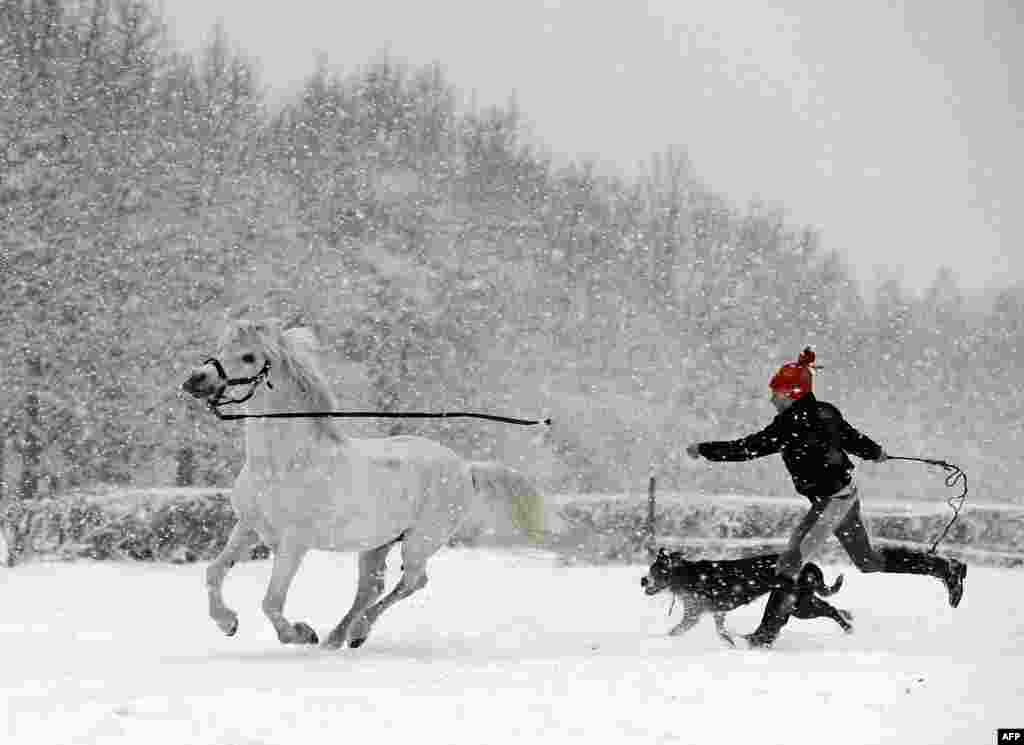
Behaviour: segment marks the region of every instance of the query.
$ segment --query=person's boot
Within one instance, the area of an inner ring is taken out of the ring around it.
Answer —
[[[767,601],[761,622],[757,629],[753,632],[744,636],[750,647],[759,648],[770,647],[775,641],[779,633],[788,621],[796,604],[797,598],[794,582],[786,577],[780,577],[780,585],[772,590]]]
[[[902,547],[884,547],[879,550],[884,562],[882,571],[888,573],[918,574],[932,576],[942,581],[947,590],[949,605],[954,608],[958,607],[963,596],[967,565],[955,559],[948,559],[931,554]]]

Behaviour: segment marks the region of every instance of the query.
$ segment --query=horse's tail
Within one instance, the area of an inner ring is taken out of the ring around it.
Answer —
[[[506,515],[511,522],[514,536],[524,536],[532,543],[539,543],[545,534],[544,505],[543,497],[535,485],[525,476],[514,469],[498,462],[487,462],[475,461],[468,463],[467,468],[476,493],[488,507],[495,508]],[[501,526],[495,526],[499,532]]]

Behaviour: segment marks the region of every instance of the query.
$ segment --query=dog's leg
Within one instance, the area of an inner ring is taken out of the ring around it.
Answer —
[[[764,648],[772,646],[782,628],[787,624],[789,619],[795,612],[800,600],[794,581],[780,577],[786,581],[773,588],[764,609],[760,624],[755,631],[744,636],[751,648]]]
[[[720,638],[727,642],[730,646],[735,647],[735,642],[731,634],[725,627],[725,618],[726,614],[723,612],[714,612],[713,616],[717,632]]]
[[[825,607],[824,617],[832,618],[842,629],[845,633],[849,634],[853,632],[853,627],[851,622],[853,617],[851,613],[844,609],[839,609],[823,601],[820,601]]]
[[[853,632],[852,620],[854,615],[848,610],[838,608],[823,600],[816,601],[822,605],[822,617],[827,617],[833,620],[848,634]]]
[[[695,626],[699,621],[705,610],[705,606],[703,600],[696,596],[688,594],[680,596],[684,603],[684,612],[683,617],[680,623],[670,630],[669,635],[676,636],[683,634]]]
[[[853,629],[851,622],[854,614],[844,609],[839,609],[827,602],[812,595],[801,598],[794,610],[793,615],[800,619],[829,618],[833,620],[847,633],[852,633]]]

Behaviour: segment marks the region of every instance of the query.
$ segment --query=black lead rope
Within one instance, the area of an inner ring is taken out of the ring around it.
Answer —
[[[954,488],[961,482],[963,492],[948,499],[947,504],[953,509],[953,515],[939,536],[935,539],[928,553],[935,553],[938,545],[946,536],[958,518],[968,493],[968,484],[966,475],[963,470],[956,465],[943,460],[912,457],[889,456],[888,460],[898,460],[918,462],[942,467],[946,472],[945,483],[947,487]]]
[[[203,362],[214,367],[223,383],[223,388],[207,402],[209,408],[221,421],[232,421],[248,419],[350,418],[401,418],[406,419],[461,418],[472,418],[526,426],[542,424],[551,426],[551,419],[533,420],[470,412],[406,412],[350,411],[290,412],[275,412],[252,414],[227,414],[220,411],[221,406],[244,403],[252,398],[261,383],[265,383],[269,388],[274,388],[269,379],[270,363],[268,359],[257,374],[247,377],[229,378],[219,360],[215,358],[208,358]],[[249,390],[240,398],[226,398],[225,393],[231,386],[250,385]]]
[[[519,425],[536,425],[540,424],[551,425],[551,419],[533,420],[470,412],[401,412],[355,411],[291,412],[277,412],[253,414],[224,414],[211,405],[211,409],[218,418],[225,421],[248,419],[287,419],[310,418],[392,418],[415,419],[438,418],[473,418]]]

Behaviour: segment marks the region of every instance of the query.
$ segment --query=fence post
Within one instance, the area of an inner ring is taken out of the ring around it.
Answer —
[[[647,533],[647,549],[648,553],[654,553],[656,546],[656,527],[655,506],[656,508],[655,493],[656,479],[652,472],[649,478],[648,489],[648,500],[647,523],[646,527]]]
[[[39,488],[44,448],[40,415],[40,406],[39,391],[42,387],[43,370],[41,356],[32,354],[26,362],[26,374],[28,387],[24,401],[24,411],[25,415],[24,432],[20,450],[22,465],[22,470],[17,498],[28,501],[40,498]]]

